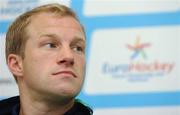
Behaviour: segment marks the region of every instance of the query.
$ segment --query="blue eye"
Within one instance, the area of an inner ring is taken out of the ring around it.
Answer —
[[[45,46],[49,48],[56,48],[58,46],[56,44],[52,43],[46,43]]]
[[[81,46],[77,46],[73,48],[74,51],[79,52],[84,52],[84,48],[80,47]]]

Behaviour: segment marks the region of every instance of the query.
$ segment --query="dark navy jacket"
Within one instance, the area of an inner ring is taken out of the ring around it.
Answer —
[[[20,105],[20,103],[19,96],[15,96],[17,97],[13,97],[0,101],[0,115],[19,115]],[[92,110],[88,107],[77,101],[75,101],[75,103],[73,107],[68,111],[63,115],[91,115],[93,114]]]

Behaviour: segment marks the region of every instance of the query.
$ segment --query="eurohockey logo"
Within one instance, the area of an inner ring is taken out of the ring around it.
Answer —
[[[125,46],[128,51],[130,50],[130,58],[129,63],[121,63],[113,64],[109,62],[107,62],[103,63],[102,70],[103,74],[108,75],[113,77],[122,79],[126,79],[129,81],[146,81],[152,78],[152,79],[158,77],[164,77],[171,73],[175,65],[175,62],[165,61],[161,61],[161,59],[158,59],[158,54],[155,59],[147,59],[147,51],[144,50],[150,48],[150,46],[152,47],[154,46],[150,43],[149,42],[145,43],[141,43],[141,41],[140,37],[137,37],[134,45],[130,45],[128,42]],[[138,58],[143,57],[143,60]]]
[[[132,51],[133,51],[133,55],[132,53],[131,58],[132,60],[138,58],[136,57],[141,56],[145,59],[147,59],[147,55],[145,51],[145,49],[151,46],[151,44],[149,43],[141,43],[140,38],[140,36],[138,36],[134,44],[135,45],[131,45],[127,44],[127,48]]]

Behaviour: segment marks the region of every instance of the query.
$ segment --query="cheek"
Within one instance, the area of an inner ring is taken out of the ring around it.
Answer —
[[[76,63],[78,64],[79,72],[80,70],[83,74],[85,70],[86,60],[85,62],[85,57],[84,56],[79,58],[78,58]]]
[[[55,56],[56,58],[56,53],[52,52],[48,52],[40,50],[41,49],[35,48],[37,49],[33,49],[30,51],[29,52],[27,55],[27,56],[32,63],[37,64],[38,67],[39,65],[43,67],[43,65],[48,65],[48,63],[50,63],[53,59],[54,61]]]
[[[52,64],[51,60],[52,61],[53,60],[52,57],[45,55],[41,53],[31,52],[30,52],[26,55],[25,60],[24,66],[26,71],[27,72],[28,72],[27,74],[33,75],[35,74],[36,76],[42,74],[47,74],[47,73],[50,68],[49,68]]]
[[[35,55],[32,56],[27,58],[24,64],[24,80],[28,85],[30,87],[38,86],[38,87],[44,84],[48,84],[48,83],[47,79],[50,73],[50,66],[51,66],[49,62],[48,64],[47,58],[45,58]]]

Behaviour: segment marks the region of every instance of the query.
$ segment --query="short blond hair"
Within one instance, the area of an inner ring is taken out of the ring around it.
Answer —
[[[24,51],[26,42],[28,38],[27,33],[26,31],[25,31],[27,27],[30,23],[32,19],[32,15],[33,16],[37,14],[45,12],[50,13],[52,13],[59,16],[70,16],[74,18],[80,23],[80,22],[77,17],[74,11],[73,11],[69,8],[63,5],[61,5],[56,3],[54,4],[49,4],[40,6],[33,9],[27,12],[26,12],[18,17],[10,26],[6,35],[6,62],[8,58],[9,53],[10,54],[15,54],[20,55],[23,59],[24,57]],[[84,30],[82,26],[83,32]]]

